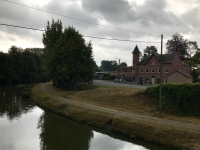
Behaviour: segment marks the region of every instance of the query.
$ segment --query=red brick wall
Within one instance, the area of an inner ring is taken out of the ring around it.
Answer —
[[[167,81],[167,82],[174,83],[184,83],[188,82],[191,83],[192,82],[192,78],[188,78],[179,72],[176,72],[168,76]]]

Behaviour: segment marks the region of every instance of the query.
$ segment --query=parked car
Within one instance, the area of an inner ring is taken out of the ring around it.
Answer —
[[[121,79],[116,79],[115,78],[114,83],[121,83]]]

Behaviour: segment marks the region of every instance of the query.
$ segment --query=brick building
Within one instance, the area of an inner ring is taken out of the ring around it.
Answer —
[[[137,44],[132,53],[133,56],[132,61],[133,66],[124,68],[120,68],[120,76],[125,79],[130,80],[139,84],[150,83],[154,84],[158,84],[160,81],[160,71],[161,55],[157,53],[147,56],[146,54],[140,61],[139,56],[140,58],[140,52],[137,46]],[[162,83],[171,82],[175,82],[175,81],[183,83],[184,82],[192,82],[192,78],[190,74],[191,72],[191,67],[182,61],[180,59],[178,52],[170,54],[163,54],[162,57]],[[119,73],[119,72],[115,71],[117,72],[111,72],[112,75],[116,75],[116,77]],[[178,80],[175,78],[179,78]]]

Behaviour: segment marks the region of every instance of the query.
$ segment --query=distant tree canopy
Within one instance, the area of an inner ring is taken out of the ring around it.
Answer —
[[[91,42],[87,43],[85,41],[81,34],[72,27],[65,28],[63,32],[62,29],[62,25],[61,21],[54,22],[54,20],[52,20],[52,24],[47,23],[47,26],[44,34],[43,35],[43,41],[45,48],[45,60],[46,65],[47,75],[49,79],[53,79],[53,85],[61,88],[72,89],[76,90],[76,88],[79,83],[83,83],[91,81],[93,79],[96,67],[95,63],[93,59],[92,46]]]
[[[103,60],[101,62],[101,67],[100,65],[101,71],[116,71],[118,67],[117,61],[113,60],[115,61]]]
[[[0,70],[4,70],[0,72],[0,84],[19,84],[34,83],[41,82],[45,81],[45,74],[43,69],[42,68],[41,57],[36,53],[32,52],[27,49],[24,50],[20,48],[13,46],[12,45],[7,54],[6,53],[0,52]],[[39,51],[39,47],[34,49],[38,49]],[[43,50],[41,49],[40,49],[41,51]]]
[[[121,62],[120,65],[120,67],[127,67],[127,66],[126,62]]]
[[[144,51],[144,54],[150,55],[154,53],[157,53],[157,48],[154,46],[148,46],[144,49],[143,53]]]
[[[185,60],[187,58],[191,58],[192,56],[198,48],[197,43],[196,41],[190,41],[186,39],[182,38],[184,37],[179,34],[180,33],[174,33],[176,34],[172,35],[172,39],[168,40],[166,44],[167,53],[179,52],[179,53],[181,60]]]

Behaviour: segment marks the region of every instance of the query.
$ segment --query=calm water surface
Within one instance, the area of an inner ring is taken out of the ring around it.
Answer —
[[[0,150],[144,150],[148,149],[155,150],[165,150],[170,149],[163,146],[154,144],[147,142],[136,140],[131,139],[125,136],[107,131],[102,129],[91,127],[81,124],[73,122],[64,118],[41,109],[34,104],[30,99],[23,99],[21,95],[22,87],[17,87],[5,86],[0,88]]]

